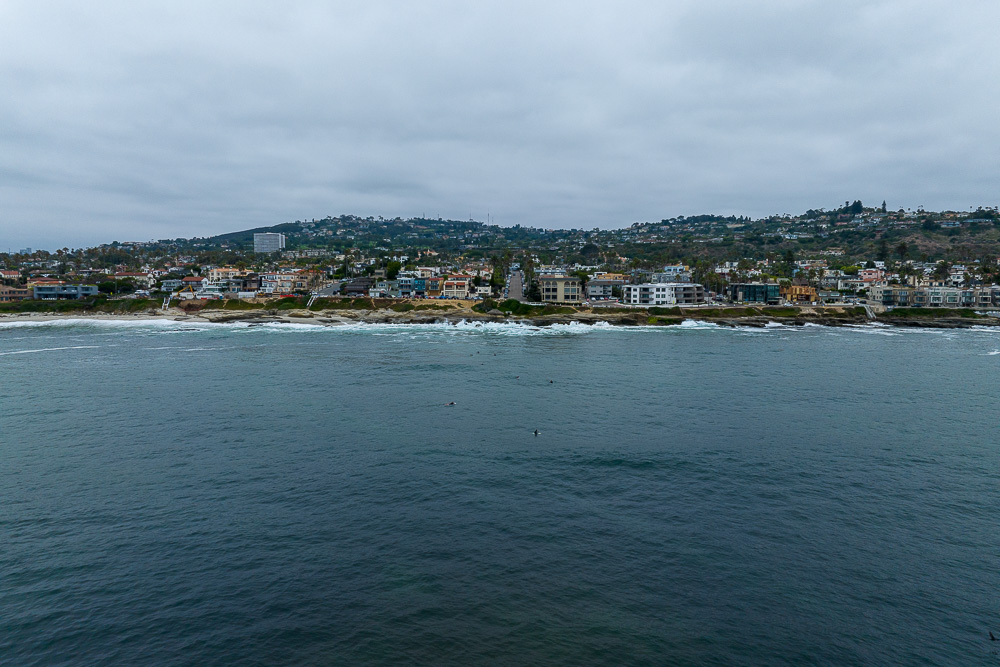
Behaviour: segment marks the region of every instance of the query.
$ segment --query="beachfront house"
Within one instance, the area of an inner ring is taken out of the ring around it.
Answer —
[[[705,291],[702,285],[695,283],[670,282],[668,283],[644,283],[636,285],[627,285],[623,287],[623,303],[638,305],[695,305],[705,303]]]
[[[37,284],[33,287],[35,300],[43,300],[80,299],[90,297],[97,297],[99,288],[95,285],[68,285],[64,284],[48,285],[41,285]]]
[[[781,301],[780,286],[776,283],[734,283],[726,287],[726,294],[730,301],[737,303],[756,303],[770,305],[779,305]]]
[[[209,281],[207,277],[195,276],[186,276],[181,279],[182,288],[186,288],[189,287],[196,291],[201,289],[209,284]]]
[[[595,300],[607,300],[623,294],[623,288],[625,284],[624,279],[611,279],[597,278],[589,281],[586,286],[586,294],[588,299]]]
[[[0,302],[8,302],[26,300],[33,298],[33,289],[25,287],[15,287],[3,285],[0,285]]]
[[[160,286],[160,290],[164,292],[174,292],[183,288],[184,284],[182,279],[167,279],[162,281]]]
[[[472,277],[467,275],[454,275],[448,277],[443,284],[443,297],[448,298],[467,299],[469,296],[472,285]]]
[[[569,304],[576,304],[581,302],[583,297],[583,290],[580,278],[575,276],[557,275],[545,275],[538,278],[542,301],[550,303]]]

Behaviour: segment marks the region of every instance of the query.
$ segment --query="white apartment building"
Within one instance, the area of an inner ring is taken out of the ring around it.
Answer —
[[[705,303],[705,291],[702,285],[694,283],[647,283],[623,286],[623,302],[628,304],[643,305],[691,305]]]

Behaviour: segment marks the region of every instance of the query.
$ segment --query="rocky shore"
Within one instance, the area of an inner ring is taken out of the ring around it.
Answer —
[[[421,324],[469,322],[518,323],[536,326],[579,324],[607,324],[617,326],[676,326],[691,320],[731,327],[764,327],[775,324],[802,326],[809,324],[828,326],[862,325],[875,323],[899,327],[952,329],[979,326],[1000,326],[1000,318],[964,310],[934,309],[907,309],[871,314],[862,307],[823,306],[819,307],[749,307],[615,308],[526,307],[524,313],[505,312],[495,308],[487,310],[473,302],[454,301],[446,303],[402,302],[371,303],[370,307],[302,308],[275,308],[265,303],[246,308],[242,303],[235,308],[224,302],[207,303],[189,302],[163,310],[156,308],[127,312],[72,310],[56,313],[38,312],[0,313],[0,321],[34,322],[71,319],[120,320],[165,320],[216,323],[243,322],[252,324],[275,323],[303,323],[333,326],[356,323],[399,324]]]

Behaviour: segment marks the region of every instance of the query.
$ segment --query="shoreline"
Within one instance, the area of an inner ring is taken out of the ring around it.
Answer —
[[[314,310],[298,309],[272,309],[230,310],[223,308],[177,308],[116,313],[86,311],[0,313],[0,325],[13,322],[36,323],[75,320],[140,322],[145,321],[165,321],[198,323],[305,324],[332,326],[364,323],[371,324],[457,324],[461,322],[506,323],[544,327],[559,324],[608,325],[625,327],[638,326],[678,326],[687,321],[703,322],[721,326],[765,328],[770,324],[801,326],[808,324],[837,327],[877,324],[901,328],[928,328],[949,329],[1000,326],[1000,318],[982,315],[969,316],[967,311],[939,309],[931,316],[893,316],[891,312],[877,314],[873,319],[854,308],[785,306],[769,313],[767,308],[739,307],[702,307],[641,309],[615,309],[604,312],[599,308],[545,314],[515,315],[492,311],[483,313],[463,304],[447,304],[448,308],[428,308],[420,312],[394,310],[390,308]]]

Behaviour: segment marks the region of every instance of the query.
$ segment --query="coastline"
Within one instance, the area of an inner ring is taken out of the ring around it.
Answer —
[[[287,308],[281,309],[263,307],[251,309],[206,308],[201,304],[185,304],[186,308],[150,309],[134,312],[95,312],[84,309],[59,312],[42,312],[0,313],[0,324],[13,322],[36,323],[73,320],[109,321],[167,321],[196,323],[305,324],[332,326],[361,323],[378,324],[455,324],[462,322],[516,323],[542,327],[561,324],[628,326],[677,326],[688,320],[732,327],[764,327],[775,324],[794,326],[810,324],[826,326],[852,326],[875,324],[906,328],[936,328],[947,329],[1000,326],[1000,318],[977,314],[964,310],[935,309],[931,315],[910,316],[906,314],[878,313],[873,319],[861,308],[827,306],[815,307],[792,306],[778,307],[700,307],[636,309],[616,308],[552,308],[554,312],[519,315],[492,310],[487,312],[472,310],[473,302],[455,302],[447,304],[422,304],[419,311],[380,307],[365,309],[344,308],[328,309]]]

